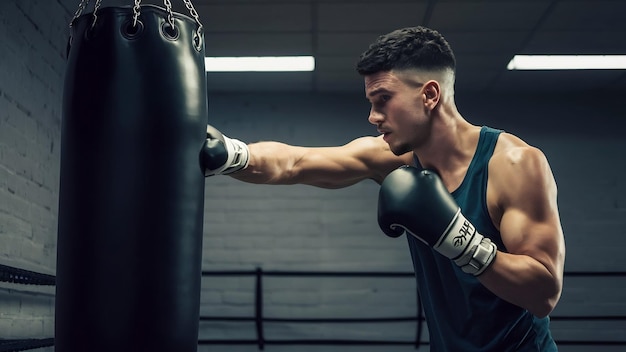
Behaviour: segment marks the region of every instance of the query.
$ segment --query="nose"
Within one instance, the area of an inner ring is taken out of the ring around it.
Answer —
[[[371,108],[368,119],[369,122],[374,125],[379,125],[384,119],[384,115],[372,108]]]

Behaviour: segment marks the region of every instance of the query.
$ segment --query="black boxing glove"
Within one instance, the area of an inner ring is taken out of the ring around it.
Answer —
[[[249,150],[246,144],[236,139],[232,139],[225,136],[218,130],[210,125],[207,125],[207,138],[201,149],[200,156],[200,164],[205,176],[224,175],[232,173],[247,168],[249,161]]]
[[[481,235],[465,217],[437,174],[429,170],[422,170],[409,166],[403,166],[390,173],[381,184],[378,207],[378,222],[380,227],[388,236],[397,237],[403,234],[405,230],[418,239],[427,244],[443,255],[451,259],[465,272],[478,276],[494,261],[497,251],[497,247],[490,239]]]

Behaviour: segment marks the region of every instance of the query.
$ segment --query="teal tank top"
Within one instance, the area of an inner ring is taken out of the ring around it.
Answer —
[[[501,299],[483,286],[474,276],[464,273],[454,262],[438,253],[427,245],[408,234],[407,236],[419,292],[429,332],[431,352],[471,352],[539,351],[544,352],[558,351],[549,330],[549,317],[539,319],[526,310]],[[482,126],[477,149],[461,184],[452,194],[463,213],[479,232],[496,243],[500,251],[506,251],[499,232],[494,226],[487,209],[486,196],[488,172],[488,163],[493,153],[498,137],[502,131]],[[416,167],[421,168],[419,161],[415,156]]]

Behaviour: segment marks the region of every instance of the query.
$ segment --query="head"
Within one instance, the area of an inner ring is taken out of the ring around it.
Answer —
[[[437,31],[423,27],[413,27],[396,30],[381,36],[361,55],[357,65],[357,70],[365,79],[366,96],[372,104],[369,121],[377,126],[380,132],[385,134],[385,139],[390,145],[393,152],[399,155],[416,148],[427,139],[434,116],[441,104],[453,103],[456,62],[452,49],[446,40]]]

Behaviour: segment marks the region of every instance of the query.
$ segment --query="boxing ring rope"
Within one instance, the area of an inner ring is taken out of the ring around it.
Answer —
[[[55,286],[56,282],[55,276],[22,269],[0,264],[0,282],[24,285]],[[28,339],[3,339],[0,334],[0,352],[17,352],[46,347],[50,347],[54,346],[54,338]]]
[[[3,282],[32,285],[45,285],[52,286],[56,284],[55,276],[47,274],[43,274],[0,264],[0,281]]]
[[[413,345],[417,351],[421,345],[429,345],[428,341],[422,340],[423,328],[425,323],[418,294],[417,298],[417,311],[415,316],[392,317],[348,318],[299,318],[265,317],[263,313],[263,277],[301,277],[308,278],[331,277],[378,277],[382,278],[399,277],[413,278],[414,274],[410,272],[384,272],[324,271],[283,271],[277,270],[265,271],[260,268],[252,270],[202,271],[202,277],[228,277],[243,276],[255,278],[255,316],[200,316],[200,321],[245,322],[255,322],[256,339],[198,339],[198,345],[257,345],[258,349],[262,350],[269,345]],[[312,339],[266,339],[264,335],[265,323],[380,323],[407,322],[416,321],[416,330],[415,341],[384,340]],[[55,286],[55,276],[26,270],[0,264],[0,281],[16,284]],[[54,338],[28,339],[3,339],[0,335],[0,352],[16,352],[38,348],[54,346]],[[551,321],[626,321],[626,315],[604,315],[600,316],[588,315],[581,316],[569,315],[565,316],[551,315]],[[596,346],[626,346],[626,341],[576,340],[557,340],[557,345]],[[573,271],[563,273],[567,277],[626,277],[626,271],[614,272],[590,272]]]
[[[47,338],[45,339],[22,339],[4,340],[0,340],[0,351],[5,352],[16,352],[30,350],[40,348],[50,347],[54,346],[54,338]]]
[[[429,343],[421,341],[424,320],[422,308],[417,294],[417,311],[416,316],[402,317],[344,318],[293,318],[263,317],[263,296],[262,283],[263,277],[382,277],[386,278],[397,277],[414,277],[414,273],[408,272],[357,272],[351,271],[347,272],[311,271],[263,271],[260,267],[253,271],[203,271],[202,276],[255,276],[256,280],[255,291],[255,317],[200,316],[200,321],[232,321],[247,322],[254,321],[258,338],[254,340],[199,339],[198,345],[217,345],[222,344],[229,345],[256,344],[259,350],[263,350],[265,345],[414,345],[417,350],[420,345]],[[264,323],[375,323],[406,322],[409,321],[417,321],[415,341],[346,340],[332,339],[314,340],[310,339],[268,340],[264,338]]]

